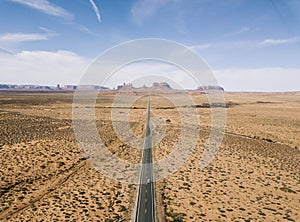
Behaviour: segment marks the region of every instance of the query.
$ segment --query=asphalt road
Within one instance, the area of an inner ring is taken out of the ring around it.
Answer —
[[[137,206],[136,211],[136,215],[135,222],[155,222],[155,212],[154,189],[153,177],[152,154],[152,135],[150,127],[150,96],[148,99],[148,106],[147,117],[146,130],[143,150],[142,161],[142,166],[140,176],[140,184],[139,188]]]

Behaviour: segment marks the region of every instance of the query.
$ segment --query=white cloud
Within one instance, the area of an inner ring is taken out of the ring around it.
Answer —
[[[49,40],[49,38],[58,35],[57,33],[44,27],[40,27],[41,30],[45,32],[46,33],[6,33],[0,34],[0,48],[5,51],[11,53],[9,54],[14,54],[14,51],[18,51],[17,48],[19,44],[24,42],[41,41]]]
[[[203,49],[208,48],[210,48],[214,45],[210,44],[201,44],[197,45],[193,45],[189,46],[190,49],[195,50]]]
[[[52,30],[45,27],[40,26],[39,29],[45,32],[45,33],[52,34],[56,34],[56,32]]]
[[[247,32],[251,30],[249,27],[245,26],[246,27],[241,27],[241,28],[235,31],[224,34],[223,37],[229,37],[234,36]]]
[[[78,84],[84,72],[88,66],[91,60],[80,56],[70,51],[59,51],[55,52],[43,51],[24,51],[12,55],[0,53],[0,83],[13,84],[40,84],[44,85],[69,84]],[[133,82],[136,87],[145,84],[149,87],[154,82],[168,81],[173,87],[177,85],[184,88],[196,88],[196,84],[192,77],[184,71],[172,65],[160,62],[151,62],[142,62],[132,63],[123,67],[114,73],[104,84],[112,88],[123,83]],[[96,76],[94,81],[87,84],[94,84],[103,85],[102,82],[97,82]],[[98,73],[104,75],[104,74],[99,71]]]
[[[149,60],[145,61],[137,62],[126,65],[113,74],[107,81],[107,85],[111,87],[111,88],[124,82],[128,83],[131,82],[136,86],[141,86],[144,84],[147,86],[151,86],[153,82],[158,82],[167,81],[172,87],[177,88],[196,88],[197,84],[189,74],[175,66],[167,63],[156,61],[150,61]]]
[[[141,23],[144,20],[150,17],[155,14],[158,9],[163,6],[168,2],[171,0],[141,0],[136,3],[135,3],[131,9],[131,13],[134,19],[137,23]]]
[[[96,15],[98,22],[101,23],[101,16],[98,8],[94,1],[95,0],[90,0],[90,2]]]
[[[269,38],[271,39],[266,39],[260,42],[259,44],[262,45],[266,45],[264,46],[271,45],[285,44],[298,42],[300,39],[300,38],[296,37],[292,38],[282,39],[275,39]]]
[[[59,17],[62,17],[70,19],[74,16],[61,7],[49,2],[48,0],[9,0],[9,1],[21,4],[26,6],[40,11],[47,14]]]
[[[0,43],[7,42],[16,43],[30,41],[47,40],[49,35],[48,34],[44,34],[28,33],[3,33],[5,34],[0,34]]]
[[[205,44],[197,44],[189,46],[189,48],[196,51],[207,48],[211,48],[213,47],[217,49],[224,49],[243,48],[258,48],[276,45],[296,43],[300,41],[300,38],[296,37],[292,38],[282,39],[266,39],[261,41],[253,40],[230,41],[217,41]]]
[[[57,34],[53,32],[50,32],[46,33],[41,33],[43,34],[37,33],[6,33],[0,34],[0,48],[5,51],[11,53],[9,54],[14,54],[14,52],[16,49],[16,48],[20,43],[34,41],[44,41],[49,39],[49,37],[57,35]]]
[[[86,58],[69,51],[58,51],[54,52],[44,51],[25,51],[15,54],[0,53],[0,83],[15,84],[41,84],[45,85],[68,84],[78,84],[84,72],[91,61],[91,59]],[[276,68],[268,68],[246,69],[240,68],[213,70],[219,84],[229,91],[299,91],[300,73],[300,68],[288,68],[278,67]],[[190,75],[173,65],[157,62],[146,62],[144,63],[133,63],[122,68],[112,75],[104,85],[113,87],[124,82],[132,82],[138,86],[143,84],[150,85],[156,81],[167,81],[174,87],[174,83],[184,88],[188,88],[192,89],[197,87],[197,84]],[[94,82],[90,84],[102,84],[102,83]]]
[[[299,81],[300,82],[300,68],[286,68],[278,67],[276,68],[268,68],[246,69],[231,69],[215,70],[214,72],[218,81],[220,85],[224,86],[225,90],[230,91],[300,91]]]
[[[79,31],[80,31],[87,34],[93,35],[96,33],[93,32],[88,28],[84,26],[79,24],[77,27]]]
[[[0,82],[10,84],[35,84],[56,85],[57,83],[64,84],[77,84],[80,79],[82,74],[90,61],[89,59],[80,56],[72,52],[68,51],[58,51],[54,52],[46,51],[23,51],[16,54],[11,55],[11,54],[0,53]]]

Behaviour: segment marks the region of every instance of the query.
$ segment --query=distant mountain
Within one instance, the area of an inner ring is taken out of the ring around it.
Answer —
[[[59,84],[56,86],[33,85],[20,85],[4,84],[0,84],[0,90],[46,90],[44,91],[51,90],[71,91],[80,90],[92,91],[95,90],[113,90],[107,87],[96,85],[68,85],[60,86]],[[117,86],[116,90],[119,91],[167,91],[165,92],[172,91],[178,91],[177,89],[173,89],[167,82],[155,82],[149,87],[145,86],[145,85],[141,87],[134,87],[132,83],[125,83],[122,85]],[[220,86],[201,86],[194,90],[185,90],[188,91],[198,91],[202,92],[219,91],[224,91],[224,88]]]
[[[168,90],[172,90],[172,89],[168,83],[167,82],[163,82],[159,83],[155,82],[155,84],[154,82],[151,88],[153,89]]]
[[[18,85],[4,84],[0,84],[0,89],[5,90],[52,90],[56,87],[49,86],[33,85]]]
[[[0,85],[0,89],[13,89],[17,88],[17,85],[1,84]]]
[[[168,91],[177,90],[172,88],[167,82],[163,82],[157,83],[159,82],[154,82],[151,87],[144,86],[140,87],[135,87],[131,84],[133,83],[125,83],[122,85],[117,86],[117,90],[122,91],[142,91],[146,90],[155,91]],[[192,91],[196,91],[207,92],[214,91],[224,91],[224,88],[220,86],[201,86],[196,89]]]
[[[196,90],[205,92],[206,91],[224,91],[224,88],[220,86],[199,86]]]
[[[117,90],[124,91],[133,91],[131,90],[137,91],[152,90],[159,91],[164,90],[162,91],[169,90],[174,90],[167,82],[163,82],[159,83],[158,82],[154,82],[151,87],[144,86],[140,87],[135,87],[131,84],[133,83],[125,83],[122,85],[117,86]]]
[[[18,85],[4,84],[0,84],[0,90],[31,90],[29,91],[40,90],[44,91],[52,90],[71,91],[80,89],[83,90],[111,90],[107,87],[95,85],[83,85],[79,86],[75,85],[70,85],[60,86],[59,84],[56,86],[37,85]]]

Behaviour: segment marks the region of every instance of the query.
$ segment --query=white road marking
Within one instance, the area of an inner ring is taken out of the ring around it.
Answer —
[[[137,213],[136,221],[139,221],[139,217],[141,205],[141,202],[139,198],[142,196],[141,193],[142,190],[140,185],[145,186],[146,189],[145,190],[147,194],[148,181],[148,177],[149,179],[152,178],[153,178],[152,163],[153,162],[150,163],[152,152],[149,156],[149,153],[147,152],[144,153],[145,150],[143,150],[142,155],[142,166],[140,174],[140,180],[138,196],[138,204],[137,208],[138,212]],[[151,198],[150,198],[152,205],[151,203],[152,218],[155,222],[154,207],[154,200]],[[151,180],[150,186],[151,197],[153,197],[154,198],[153,186],[152,179]],[[149,123],[150,117],[150,99],[149,97],[148,108],[148,118],[147,122]],[[147,195],[145,195],[145,200],[144,204],[146,205],[147,201]],[[147,209],[145,205],[145,214],[147,217]],[[145,138],[144,143],[144,147],[145,149],[146,140]],[[143,163],[144,158],[145,159],[147,160],[146,163]],[[150,137],[152,133],[150,128]],[[150,176],[150,178],[148,176],[149,174]],[[146,181],[143,180],[147,179],[146,180]],[[143,155],[145,154],[146,156]],[[147,181],[147,186],[146,184]]]

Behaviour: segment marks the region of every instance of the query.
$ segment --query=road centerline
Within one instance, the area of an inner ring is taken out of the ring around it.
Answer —
[[[148,97],[148,102],[147,117],[145,137],[143,150],[142,157],[142,164],[140,176],[140,180],[136,209],[136,215],[135,222],[155,222],[155,206],[153,186],[154,185],[153,178],[152,152],[152,134],[150,126],[150,119],[151,115],[150,108],[150,97]],[[145,212],[144,214],[139,212]]]

